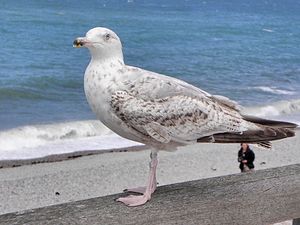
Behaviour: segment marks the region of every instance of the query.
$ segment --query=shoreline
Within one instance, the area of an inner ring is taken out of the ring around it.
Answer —
[[[87,156],[102,154],[118,152],[131,152],[140,151],[148,149],[149,148],[143,145],[141,146],[136,146],[120,148],[114,148],[107,150],[108,149],[100,150],[94,150],[78,151],[69,153],[55,154],[42,157],[35,158],[29,159],[22,159],[4,160],[0,160],[0,169],[18,167],[28,165],[32,165],[46,163],[58,162],[68,160],[70,160],[82,157]]]

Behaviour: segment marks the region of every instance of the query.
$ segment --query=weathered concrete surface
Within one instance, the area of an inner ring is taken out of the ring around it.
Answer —
[[[113,200],[121,195],[121,194],[90,199],[21,212],[0,215],[0,225],[19,225],[23,224],[30,225],[101,224],[135,224],[186,224],[209,224],[213,225],[224,224],[240,224],[244,225],[263,224],[270,224],[294,218],[300,218],[300,164],[257,171],[254,173],[231,175],[181,183],[159,187],[152,200],[142,207],[129,208]]]

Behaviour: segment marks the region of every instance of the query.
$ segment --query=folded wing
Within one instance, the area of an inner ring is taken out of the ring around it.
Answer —
[[[245,130],[244,122],[239,113],[236,112],[227,107],[223,107],[215,101],[208,99],[210,98],[193,97],[182,94],[174,95],[162,98],[146,99],[132,94],[125,91],[119,91],[112,95],[111,105],[116,115],[129,127],[143,134],[152,138],[161,143],[166,143],[173,141],[182,143],[194,141],[202,137],[217,133],[230,132],[241,132]]]

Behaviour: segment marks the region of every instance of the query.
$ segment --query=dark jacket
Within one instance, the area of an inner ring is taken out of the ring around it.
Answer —
[[[248,148],[246,152],[242,152],[244,151],[241,149],[239,150],[238,155],[238,160],[240,163],[239,169],[240,167],[241,171],[243,171],[244,165],[245,164],[241,162],[244,160],[248,160],[247,161],[246,165],[250,168],[248,169],[252,169],[254,168],[254,164],[253,163],[255,159],[255,155],[253,151],[249,148]]]

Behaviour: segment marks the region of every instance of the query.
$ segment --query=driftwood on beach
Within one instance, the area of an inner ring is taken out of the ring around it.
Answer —
[[[211,178],[175,184],[159,187],[152,200],[142,207],[129,208],[113,200],[123,194],[113,195],[56,205],[21,212],[5,214],[0,216],[0,225],[22,224],[31,225],[40,225],[90,224],[151,224],[155,225],[160,224],[214,224],[241,224],[245,225],[262,224],[270,224],[295,218],[300,218],[300,164],[293,165],[257,171],[253,173],[231,175]]]

